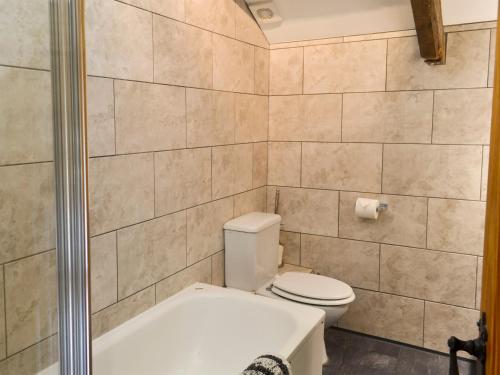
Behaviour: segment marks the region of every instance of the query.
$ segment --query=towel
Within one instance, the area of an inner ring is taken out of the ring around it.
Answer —
[[[244,370],[240,375],[292,375],[289,362],[272,355],[262,355],[253,361],[253,363]]]

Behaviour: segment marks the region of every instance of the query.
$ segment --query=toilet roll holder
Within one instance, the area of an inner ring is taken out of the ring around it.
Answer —
[[[377,208],[377,212],[381,212],[387,210],[389,206],[387,203],[379,203],[378,207]]]

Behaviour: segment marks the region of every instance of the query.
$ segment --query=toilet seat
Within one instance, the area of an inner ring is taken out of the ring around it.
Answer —
[[[347,304],[351,302],[355,299],[355,295],[351,287],[345,283],[332,278],[319,275],[297,272],[287,272],[276,278],[272,284],[271,291],[277,295],[295,301],[308,304],[320,306],[335,306]]]

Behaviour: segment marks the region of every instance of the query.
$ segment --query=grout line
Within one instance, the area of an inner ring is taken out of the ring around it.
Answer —
[[[3,338],[5,345],[5,351],[2,353],[5,358],[7,358],[8,352],[8,348],[9,342],[7,332],[8,332],[7,327],[7,301],[6,286],[6,282],[5,269],[4,265],[1,265],[3,282],[3,302],[4,323],[3,321],[4,329],[4,333]]]
[[[344,143],[343,140],[343,135],[344,117],[344,93],[342,93],[341,96],[341,106],[340,127],[340,143]]]
[[[425,244],[426,250],[428,247],[428,241],[429,223],[429,206],[430,200],[428,197],[426,200],[426,222],[425,226],[426,230],[425,239]]]
[[[116,230],[115,233],[115,245],[116,265],[116,273],[117,277],[116,288],[116,301],[114,302],[118,302],[119,296],[119,260],[118,262],[119,257],[119,253],[118,249],[119,245],[118,238],[118,230]]]
[[[483,198],[486,200],[487,196],[485,196],[483,197],[483,191],[485,188],[483,178],[484,180],[484,169],[485,165],[484,161],[485,151],[485,146],[483,146],[481,152],[481,171],[480,188],[480,192],[479,196],[481,201],[483,201]],[[486,181],[486,194],[487,192],[487,187],[488,181]]]
[[[386,144],[382,143],[381,158],[381,176],[380,189],[381,193],[384,192],[383,186],[384,168],[384,157],[385,145]]]
[[[431,142],[429,143],[433,144],[434,134],[434,126],[435,108],[435,90],[432,90],[432,102],[431,121]]]
[[[378,251],[378,259],[379,265],[378,263],[379,268],[378,281],[378,289],[380,292],[381,288],[381,266],[382,250],[382,246],[379,242]]]
[[[116,111],[116,83],[115,85],[116,80],[112,78],[113,88],[113,117],[114,137],[114,155],[110,155],[108,156],[113,156],[117,155],[117,130]],[[89,159],[93,158],[94,157],[89,157]]]
[[[388,79],[388,61],[389,51],[389,47],[388,42],[389,44],[389,39],[387,39],[386,42],[386,48],[385,65],[385,90],[387,93]]]
[[[41,72],[45,72],[50,73],[52,69],[48,68],[43,68],[31,67],[14,65],[6,64],[0,64],[0,68],[7,68],[18,69],[34,71]]]

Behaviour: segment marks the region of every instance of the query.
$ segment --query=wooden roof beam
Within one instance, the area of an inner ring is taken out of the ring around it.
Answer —
[[[444,64],[446,60],[446,42],[443,24],[442,15],[441,0],[411,0],[411,2],[420,51],[421,56],[430,64]]]

